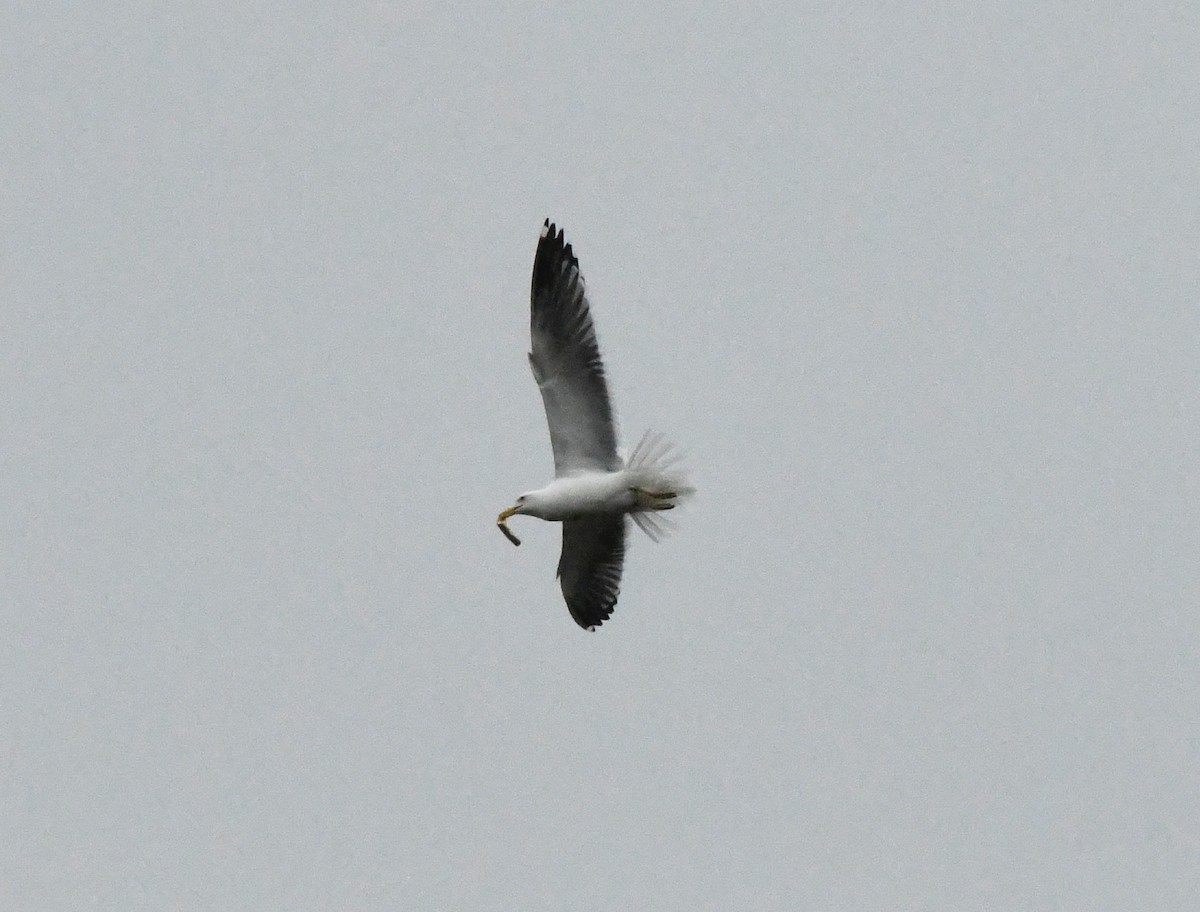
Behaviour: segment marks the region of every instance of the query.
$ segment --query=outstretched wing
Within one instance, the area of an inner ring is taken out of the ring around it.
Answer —
[[[623,515],[599,514],[592,517],[563,521],[563,543],[558,572],[564,598],[573,618],[582,627],[593,630],[610,617],[618,598],[625,547],[626,527]]]
[[[531,296],[531,351],[528,358],[543,400],[551,437],[556,477],[586,471],[615,471],[621,464],[617,453],[616,434],[604,371],[578,261],[560,231],[547,218],[540,237],[533,266]]]

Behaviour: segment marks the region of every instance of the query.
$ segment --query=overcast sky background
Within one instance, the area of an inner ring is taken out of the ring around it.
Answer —
[[[736,909],[1194,909],[1200,894],[1200,303],[1200,7],[1193,3],[784,3],[699,12],[693,4],[208,4],[9,3],[0,14],[0,623],[0,907],[17,910]],[[541,404],[527,365],[529,270],[543,217],[563,224],[581,259],[626,443],[653,426],[687,449],[699,492],[672,539],[655,546],[634,530],[618,612],[594,635],[575,627],[555,585],[559,528],[517,518],[518,550],[494,529],[495,514],[553,471]]]

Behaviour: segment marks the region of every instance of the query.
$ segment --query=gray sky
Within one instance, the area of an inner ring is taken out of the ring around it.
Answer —
[[[1200,158],[1200,8],[1193,4],[782,4],[714,13],[637,4],[304,4],[251,3],[11,4],[0,13],[0,230],[0,752],[0,907],[25,910],[742,909],[1194,909],[1200,894],[1200,472]],[[559,529],[518,518],[519,551],[494,529],[495,513],[552,472],[542,408],[526,363],[529,269],[543,217],[561,222],[581,259],[626,441],[652,426],[688,449],[699,493],[672,539],[656,546],[635,532],[617,614],[594,636],[572,623],[553,580]]]

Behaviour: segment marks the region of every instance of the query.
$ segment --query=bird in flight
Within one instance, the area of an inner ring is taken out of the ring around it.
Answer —
[[[545,487],[520,495],[513,506],[499,513],[496,524],[515,546],[521,543],[506,524],[513,515],[526,515],[562,523],[563,541],[557,572],[565,602],[575,622],[592,631],[611,616],[618,598],[626,543],[627,517],[656,542],[673,526],[664,515],[694,492],[678,468],[679,454],[661,435],[647,432],[627,460],[618,454],[616,429],[605,375],[579,263],[561,231],[547,219],[541,232],[532,271],[530,365],[542,397],[550,432],[556,478]]]

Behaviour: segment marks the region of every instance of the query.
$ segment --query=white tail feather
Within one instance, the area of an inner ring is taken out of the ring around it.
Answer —
[[[636,506],[630,515],[637,526],[653,541],[659,541],[675,528],[675,523],[664,515],[665,511],[673,509],[693,494],[695,489],[689,485],[685,472],[678,467],[684,455],[661,434],[647,430],[627,461],[624,471],[631,488],[637,489],[638,497]]]
[[[659,542],[677,527],[678,524],[657,512],[635,511],[630,514],[635,524],[654,542]]]

